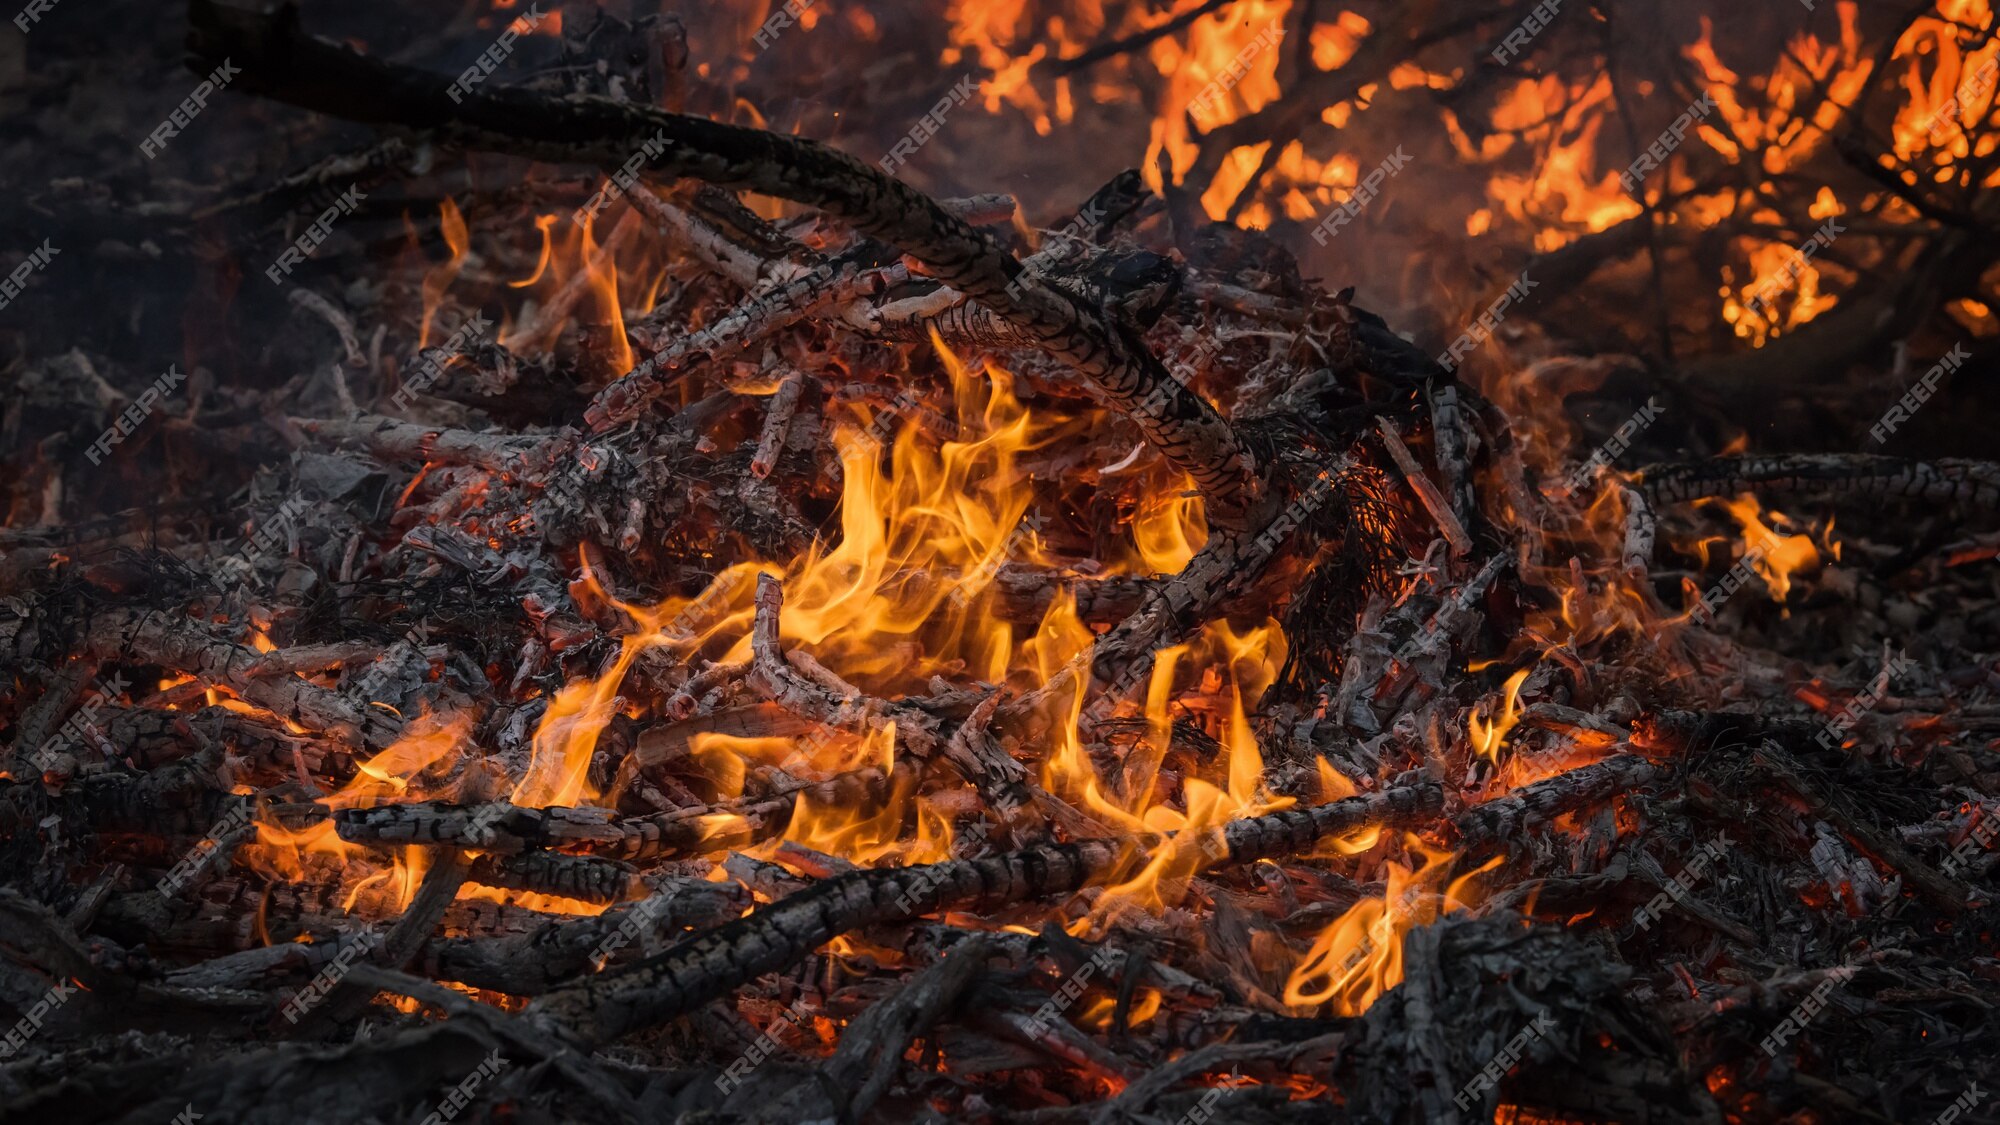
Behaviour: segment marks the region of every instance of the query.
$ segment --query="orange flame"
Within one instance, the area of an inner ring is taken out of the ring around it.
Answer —
[[[1328,1006],[1336,1017],[1360,1016],[1385,992],[1403,981],[1402,937],[1411,930],[1434,922],[1440,915],[1476,905],[1472,880],[1503,862],[1499,856],[1444,884],[1456,856],[1429,849],[1413,836],[1405,843],[1425,860],[1414,873],[1399,863],[1388,864],[1383,898],[1363,898],[1322,931],[1289,976],[1283,994],[1284,1003],[1312,1012]]]
[[[1468,715],[1468,726],[1473,747],[1479,756],[1490,762],[1497,762],[1497,755],[1507,736],[1519,722],[1521,709],[1519,699],[1520,690],[1531,669],[1523,668],[1512,674],[1506,682],[1502,701],[1497,716],[1490,720],[1483,718],[1479,708],[1474,708]]]

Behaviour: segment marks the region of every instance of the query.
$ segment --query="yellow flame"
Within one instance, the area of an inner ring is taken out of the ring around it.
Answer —
[[[1148,493],[1132,521],[1132,536],[1145,574],[1176,574],[1182,570],[1207,540],[1208,532],[1204,504],[1192,481],[1183,474],[1181,487],[1163,496]]]
[[[1771,509],[1767,514],[1753,495],[1744,493],[1733,499],[1717,499],[1707,502],[1723,507],[1741,528],[1745,557],[1750,559],[1755,571],[1768,588],[1773,601],[1783,602],[1791,587],[1793,574],[1820,566],[1820,554],[1811,536],[1802,534],[1781,534],[1764,522],[1763,515],[1768,514],[1775,522],[1786,522],[1784,514]]]
[[[1383,897],[1361,899],[1321,932],[1290,974],[1283,993],[1284,1003],[1313,1012],[1325,1007],[1335,1016],[1354,1017],[1363,1014],[1381,994],[1403,982],[1403,936],[1413,929],[1433,923],[1440,915],[1476,905],[1472,880],[1503,862],[1498,856],[1444,885],[1455,856],[1431,850],[1415,837],[1407,837],[1406,845],[1425,860],[1414,873],[1400,863],[1388,863]]]
[[[395,742],[358,766],[355,776],[338,791],[318,800],[330,809],[363,808],[422,799],[428,795],[428,786],[442,781],[438,774],[460,754],[472,729],[471,715],[461,713],[442,718],[425,714],[412,720]],[[256,823],[255,842],[239,850],[239,858],[250,868],[289,881],[301,880],[316,855],[343,862],[363,850],[338,838],[330,818],[297,830],[283,825],[265,814]],[[361,881],[349,892],[349,902],[369,880]]]
[[[464,217],[453,200],[447,196],[440,205],[440,231],[447,244],[449,255],[447,260],[427,270],[422,283],[422,318],[420,330],[420,346],[430,345],[433,320],[446,292],[463,268],[470,246],[470,236]]]
[[[1479,756],[1490,762],[1496,762],[1499,750],[1514,727],[1518,724],[1521,710],[1519,699],[1520,689],[1531,669],[1523,668],[1512,674],[1506,682],[1497,715],[1490,720],[1483,717],[1480,708],[1476,707],[1469,713],[1468,724],[1472,745]]]

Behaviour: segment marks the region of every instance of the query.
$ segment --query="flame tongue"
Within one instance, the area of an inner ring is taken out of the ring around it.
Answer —
[[[1322,931],[1291,971],[1283,991],[1284,1002],[1303,1012],[1329,1011],[1332,1015],[1350,1017],[1362,1015],[1382,993],[1400,984],[1403,978],[1402,937],[1412,929],[1432,924],[1441,915],[1477,905],[1473,880],[1503,862],[1497,857],[1471,871],[1449,878],[1456,858],[1452,853],[1434,851],[1412,836],[1405,844],[1424,861],[1415,871],[1391,860],[1386,866],[1383,896],[1362,898]]]

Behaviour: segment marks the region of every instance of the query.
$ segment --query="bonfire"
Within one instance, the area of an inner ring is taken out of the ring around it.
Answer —
[[[1994,936],[2000,466],[1988,454],[2000,171],[2000,29],[1986,0],[1878,12],[1844,0],[1797,6],[1321,3],[1310,0],[975,0],[355,5],[223,3],[118,18],[41,0],[20,12],[22,132],[1,297],[9,486],[0,521],[0,1120],[85,1122],[708,1121],[1792,1123],[1994,1121],[2000,967]],[[79,70],[104,77],[95,102],[53,96]],[[93,40],[167,16],[156,43]]]

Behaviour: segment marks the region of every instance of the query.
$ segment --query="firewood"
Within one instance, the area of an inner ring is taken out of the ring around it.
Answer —
[[[1393,421],[1379,416],[1377,422],[1384,446],[1433,518],[1449,543],[1454,557],[1465,557],[1471,553],[1472,543],[1458,516],[1439,490],[1424,473],[1407,447]]]
[[[1468,525],[1475,513],[1475,500],[1470,479],[1468,436],[1469,421],[1461,403],[1459,391],[1455,384],[1446,383],[1433,386],[1428,396],[1436,461],[1445,482],[1444,491],[1452,511],[1462,527]]]
[[[977,909],[1070,893],[1125,867],[1133,858],[1132,842],[1096,841],[1036,847],[983,860],[955,860],[923,867],[855,872],[825,881],[628,970],[615,970],[537,1000],[530,1013],[587,1042],[602,1042],[640,1027],[667,1020],[757,975],[790,965],[820,943],[851,930],[946,908]],[[1364,826],[1401,824],[1438,808],[1443,796],[1434,784],[1421,784],[1306,810],[1294,810],[1231,823],[1208,839],[1219,862],[1240,863],[1297,852],[1324,838]]]
[[[1956,459],[1917,461],[1879,455],[1851,454],[1802,454],[1778,456],[1749,456],[1647,466],[1639,471],[1645,494],[1656,501],[1679,502],[1756,490],[1853,497],[1878,500],[1903,499],[1964,503],[1989,510],[2000,505],[2000,465],[1991,462]]]
[[[1453,821],[1459,843],[1469,851],[1516,838],[1520,832],[1582,807],[1645,785],[1658,775],[1658,769],[1640,755],[1626,754],[1612,757],[1527,786],[1461,814]]]
[[[869,234],[924,260],[943,282],[1023,323],[1054,354],[1096,384],[1109,402],[1132,418],[1168,459],[1189,473],[1222,510],[1241,506],[1254,496],[1255,462],[1228,426],[1204,401],[1168,375],[1155,357],[1129,343],[1100,318],[1022,275],[1020,263],[977,231],[909,187],[827,146],[587,96],[555,99],[518,90],[477,89],[453,102],[432,75],[387,64],[301,32],[295,9],[281,9],[275,17],[253,16],[197,0],[191,7],[192,49],[215,64],[228,57],[241,72],[239,87],[352,120],[428,130],[443,142],[551,159],[618,165],[647,137],[665,137],[648,167],[657,173],[693,175],[713,184],[758,191],[824,208]],[[627,419],[645,397],[615,383],[592,410],[595,429]]]
[[[96,660],[85,659],[67,663],[51,676],[43,693],[20,719],[14,742],[0,752],[0,767],[7,766],[16,756],[28,761],[44,747],[70,710],[82,696],[96,671]]]
[[[474,859],[467,874],[467,881],[478,885],[523,890],[597,903],[613,903],[642,894],[644,884],[633,867],[615,861],[543,851],[529,851],[509,856],[480,856]]]
[[[645,816],[620,816],[598,808],[524,808],[501,802],[471,805],[431,802],[339,810],[333,819],[341,838],[357,843],[451,845],[480,848],[516,857],[544,848],[630,860],[671,856],[745,845],[783,833],[801,797],[831,806],[877,803],[893,784],[890,773],[870,767],[749,799],[689,807]]]
[[[791,1095],[764,1112],[765,1119],[775,1121],[812,1119],[836,1113],[858,1119],[865,1117],[885,1092],[912,1038],[920,1035],[957,1003],[979,975],[992,940],[981,935],[959,943],[933,965],[910,978],[893,996],[876,1004],[849,1026],[834,1054],[820,1066],[820,1081],[795,1087]],[[837,1104],[830,1095],[837,1090],[843,1097]]]
[[[1942,874],[1907,852],[1898,842],[1843,810],[1806,777],[1797,763],[1776,741],[1767,740],[1754,751],[1758,765],[1778,784],[1805,804],[1807,812],[1831,825],[1872,858],[1894,870],[1934,906],[1952,916],[1968,910],[1972,889]]]
[[[1978,234],[1995,162],[1964,78],[1990,48],[1973,13],[1791,29],[1745,19],[1701,90],[1601,21],[1498,8],[1457,14],[1194,2],[1173,15],[985,21],[938,0],[941,22],[783,6],[677,17],[486,5],[388,40],[367,11],[316,38],[296,10],[190,0],[192,94],[139,147],[167,198],[71,144],[23,199],[43,243],[9,274],[8,526],[0,527],[0,725],[0,1118],[154,1122],[677,1118],[1286,1121],[1974,1119],[2000,1037],[1977,1018],[2000,984],[1981,914],[2000,866],[2000,708],[1990,704],[1994,537],[1957,521],[2000,507],[2000,470],[1968,453],[1965,359],[1990,360],[1991,248]],[[1051,145],[1043,184],[1074,184],[1075,154],[1147,124],[1108,108],[1153,89],[1151,169],[1124,168],[1085,199],[941,194],[1026,125]],[[1441,195],[1397,180],[1407,146],[1487,179]],[[301,173],[227,158],[280,120]],[[134,350],[179,326],[185,390]],[[937,102],[916,101],[938,47],[970,70]],[[1864,170],[1874,194],[1818,184],[1815,151]],[[59,331],[98,306],[131,310],[123,332]],[[1616,199],[1592,181],[1613,149],[1638,154]],[[1796,519],[1763,507],[1782,495],[1832,502]],[[1900,457],[1764,450],[1855,447],[1861,435]],[[1395,300],[1396,325],[1355,304],[1357,288]],[[357,150],[353,122],[400,134]],[[828,67],[863,42],[873,70]]]
[[[91,621],[79,641],[83,649],[106,659],[140,660],[185,670],[210,682],[231,688],[248,700],[293,721],[368,747],[380,748],[393,741],[401,726],[393,716],[357,703],[295,675],[266,675],[261,655],[249,648],[210,634],[192,622],[170,614],[135,610],[102,613]]]

